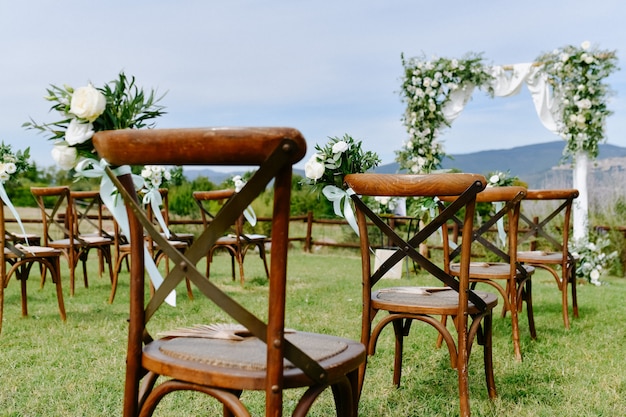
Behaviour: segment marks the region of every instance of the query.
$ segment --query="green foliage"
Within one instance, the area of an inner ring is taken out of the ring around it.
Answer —
[[[571,330],[563,329],[560,294],[551,276],[539,270],[533,279],[533,299],[538,340],[529,339],[526,312],[520,314],[521,339],[524,363],[515,362],[511,348],[510,317],[500,317],[501,300],[494,315],[493,344],[494,367],[498,398],[490,401],[485,388],[481,346],[474,345],[469,367],[470,403],[473,416],[560,417],[598,416],[621,416],[626,408],[626,380],[623,362],[626,350],[621,342],[626,336],[626,330],[618,317],[626,316],[626,280],[608,276],[606,286],[579,285],[578,290],[580,318],[573,320]],[[59,319],[54,288],[49,282],[40,290],[38,271],[34,267],[28,283],[29,318],[21,318],[19,281],[10,279],[5,294],[4,324],[0,338],[0,368],[10,381],[0,390],[0,416],[117,416],[122,414],[128,318],[128,273],[123,269],[115,302],[111,305],[106,303],[110,290],[109,278],[98,278],[98,260],[94,255],[88,263],[90,280],[88,289],[79,284],[75,298],[66,297],[67,323]],[[415,321],[405,342],[401,389],[396,389],[392,382],[394,345],[391,325],[381,333],[376,353],[369,358],[358,415],[362,417],[420,416],[442,417],[458,415],[458,378],[455,369],[451,369],[447,349],[435,349],[436,334],[431,327]],[[354,250],[331,251],[326,255],[312,255],[293,249],[289,254],[289,268],[286,327],[359,339],[361,304],[360,259]],[[246,258],[246,283],[242,288],[238,281],[232,281],[229,255],[217,255],[211,267],[211,281],[256,314],[266,314],[267,281],[259,258],[250,254]],[[182,283],[178,288],[177,308],[159,308],[151,322],[151,333],[202,323],[233,322],[194,288],[195,300],[188,300]],[[207,395],[180,393],[170,394],[158,407],[155,415],[222,415],[222,408]],[[333,394],[328,390],[315,403],[309,417],[324,417],[332,415]],[[246,392],[241,396],[253,415],[264,415],[264,392]],[[422,273],[398,280],[384,280],[383,285],[440,285]],[[290,415],[303,390],[285,390],[285,415]],[[66,261],[62,260],[63,277],[67,277]],[[203,272],[203,260],[198,267]]]
[[[209,191],[216,188],[214,184],[205,177],[201,176],[190,182],[185,178],[180,179],[178,185],[172,185],[169,189],[169,194],[168,196],[170,213],[181,216],[189,216],[193,218],[197,218],[200,217],[199,210],[193,197],[193,191]]]

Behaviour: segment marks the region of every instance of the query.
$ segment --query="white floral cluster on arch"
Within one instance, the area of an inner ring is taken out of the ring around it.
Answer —
[[[401,150],[396,152],[396,159],[401,168],[413,173],[429,172],[439,168],[446,154],[441,142],[437,140],[443,128],[449,127],[451,123],[460,113],[474,91],[475,86],[481,88],[489,82],[492,77],[483,63],[482,56],[471,53],[461,59],[436,58],[427,62],[423,57],[406,59],[402,56],[404,75],[402,86],[402,98],[407,105],[403,120],[409,136],[403,145]]]
[[[585,152],[592,158],[596,158],[598,154],[598,145],[604,139],[606,122],[606,118],[613,113],[607,107],[607,101],[612,92],[605,80],[611,73],[617,69],[617,59],[614,51],[601,50],[586,41],[579,47],[567,46],[542,55],[537,59],[546,75],[559,104],[558,108],[561,123],[557,133],[568,143],[564,151],[564,156],[575,156],[581,152]]]
[[[611,92],[604,79],[617,68],[615,51],[602,51],[585,41],[580,47],[567,46],[539,56],[535,63],[518,64],[510,66],[486,66],[480,54],[470,53],[461,59],[435,58],[427,60],[423,57],[406,59],[402,56],[404,71],[401,94],[403,102],[407,104],[403,120],[409,137],[395,154],[401,169],[414,173],[430,172],[440,168],[446,154],[438,136],[462,112],[476,87],[485,90],[492,96],[510,96],[518,93],[525,82],[530,92],[538,115],[545,127],[568,141],[563,155],[575,157],[582,150],[594,159],[597,155],[599,142],[603,141],[606,116],[611,114],[607,107],[608,96]]]

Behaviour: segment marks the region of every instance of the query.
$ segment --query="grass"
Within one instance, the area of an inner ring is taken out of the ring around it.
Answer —
[[[488,399],[484,383],[480,348],[475,348],[470,367],[471,408],[474,416],[623,416],[626,409],[626,328],[620,319],[626,316],[626,279],[604,276],[605,286],[579,285],[580,318],[572,320],[572,330],[565,330],[562,323],[559,294],[550,278],[539,271],[533,279],[536,322],[539,340],[533,341],[529,338],[525,313],[521,315],[523,363],[515,362],[510,339],[510,320],[497,316],[494,321],[494,362],[498,397],[494,402]],[[59,318],[53,286],[48,282],[42,291],[35,276],[28,283],[29,318],[21,318],[19,284],[12,279],[6,291],[3,329],[0,338],[0,416],[88,416],[121,415],[124,375],[128,301],[128,274],[122,275],[114,305],[107,304],[110,285],[107,278],[98,278],[94,261],[88,290],[77,280],[76,296],[65,298],[68,320],[64,324]],[[360,416],[447,416],[459,414],[456,372],[450,368],[446,351],[434,347],[435,331],[419,323],[414,325],[405,346],[402,386],[398,390],[391,385],[393,345],[390,331],[385,331],[375,356],[370,359],[360,408]],[[290,252],[287,327],[332,334],[358,339],[360,328],[360,262],[356,251],[324,249],[314,254],[306,254],[295,248]],[[246,261],[247,282],[243,288],[230,279],[230,260],[220,255],[212,267],[212,280],[256,313],[265,316],[263,300],[268,288],[260,260],[252,255]],[[150,325],[153,334],[169,328],[203,322],[221,322],[229,320],[197,292],[195,301],[188,300],[181,285],[176,308],[164,306]],[[211,400],[199,394],[182,393],[169,396],[155,415],[221,415],[220,407]],[[253,415],[263,415],[263,393],[243,393]],[[315,416],[331,416],[332,396],[326,392],[311,412]],[[435,284],[429,277],[414,275],[408,279],[384,281],[384,285]],[[296,402],[298,391],[285,394],[285,416]],[[68,283],[64,281],[64,291],[68,295]]]

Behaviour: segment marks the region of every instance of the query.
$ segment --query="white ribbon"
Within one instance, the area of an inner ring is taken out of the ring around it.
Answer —
[[[506,240],[507,238],[506,233],[504,229],[504,221],[502,216],[497,222],[497,227],[499,238],[503,246],[506,246],[507,241]],[[504,206],[504,202],[494,202],[494,208],[497,214]]]
[[[2,181],[0,181],[0,198],[9,209],[13,215],[21,230],[23,234],[26,244],[29,245],[25,230],[21,221],[21,219],[17,211],[10,200],[7,194]]]
[[[162,215],[160,208],[162,204],[162,198],[160,193],[158,189],[153,187],[149,189],[144,195],[143,200],[143,205],[150,205],[155,217],[161,228],[166,237],[170,240],[171,234]]]
[[[75,168],[78,175],[90,178],[101,178],[100,193],[103,202],[117,222],[124,235],[130,240],[130,227],[126,209],[122,199],[116,197],[118,192],[113,183],[105,173],[104,168],[109,164],[103,159],[99,161],[92,159],[84,159],[79,162]],[[162,283],[163,279],[151,255],[144,244],[144,265],[153,284],[157,289]],[[131,173],[130,166],[122,166],[112,170],[118,176]],[[176,294],[173,290],[164,301],[172,306],[176,306]],[[141,188],[144,184],[143,178],[133,175],[132,177],[136,188]]]
[[[244,217],[249,223],[253,228],[257,222],[257,218],[255,213],[252,207],[248,206],[243,212]],[[241,189],[245,186],[246,182],[241,178],[242,177],[238,175],[232,178],[235,186],[235,193],[239,193]]]
[[[350,201],[350,196],[354,194],[354,191],[350,188],[346,191],[332,185],[328,185],[323,188],[322,192],[329,201],[333,203],[334,212],[337,216],[345,218],[348,223],[359,237],[359,233],[358,226],[356,220]],[[343,213],[341,209],[341,203],[344,198]]]
[[[244,210],[243,214],[246,219],[250,224],[250,225],[254,227],[255,226],[257,222],[257,218],[255,213],[251,206],[249,206]]]

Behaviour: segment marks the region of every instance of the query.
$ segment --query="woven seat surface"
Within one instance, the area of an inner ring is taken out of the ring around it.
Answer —
[[[168,340],[159,340],[161,353],[178,359],[198,362],[210,365],[251,370],[265,370],[267,350],[265,343],[255,337],[247,337],[240,341],[207,338],[178,337]],[[285,338],[308,354],[311,358],[317,361],[322,361],[337,355],[347,349],[348,345],[346,340],[338,337],[300,332],[295,332],[290,334],[286,334]],[[285,359],[285,368],[294,368],[293,364]]]
[[[458,305],[458,293],[453,290],[440,287],[436,288],[428,287],[391,287],[379,290],[372,294],[372,301],[376,301],[408,306],[415,307],[427,307],[450,308],[455,309]],[[497,297],[491,293],[480,291],[473,291],[489,305],[497,301]],[[473,307],[471,301],[468,306]]]
[[[562,262],[563,258],[563,254],[560,252],[529,251],[521,251],[517,254],[519,262],[534,262],[532,261],[543,262],[558,263]]]

